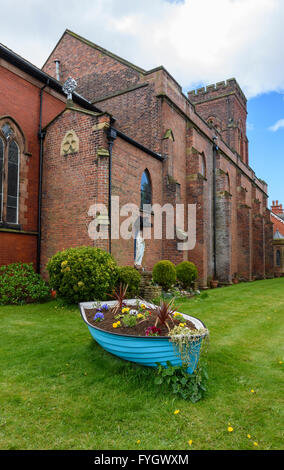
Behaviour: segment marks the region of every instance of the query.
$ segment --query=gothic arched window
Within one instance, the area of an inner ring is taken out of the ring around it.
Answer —
[[[146,169],[143,173],[141,180],[140,192],[141,196],[140,206],[142,210],[144,205],[152,205],[152,186],[151,184],[149,171]]]
[[[19,182],[19,150],[18,146],[14,140],[8,144],[8,158],[7,181],[7,197],[6,220],[9,223],[18,223],[18,204]]]
[[[0,137],[0,221],[2,221],[2,217],[3,207],[2,209],[3,203],[3,186],[4,162],[4,144],[2,139]]]
[[[20,150],[18,144],[15,139],[18,131],[13,129],[12,128],[7,121],[2,127],[0,124],[0,220],[2,223],[13,224],[18,224],[19,200],[19,177],[20,155]]]

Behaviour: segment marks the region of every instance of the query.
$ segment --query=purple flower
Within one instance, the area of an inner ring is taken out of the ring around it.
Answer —
[[[96,313],[94,317],[94,321],[101,321],[105,318],[104,317],[103,313],[99,311],[99,312]]]
[[[107,311],[108,309],[108,305],[107,304],[103,304],[101,307],[101,309]]]

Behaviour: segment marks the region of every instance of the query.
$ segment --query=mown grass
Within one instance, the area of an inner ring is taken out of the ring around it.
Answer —
[[[0,449],[134,449],[159,450],[202,449],[267,450],[283,449],[283,341],[284,279],[271,279],[208,291],[208,297],[195,299],[180,303],[180,310],[200,318],[210,330],[210,343],[208,352],[209,388],[204,399],[194,404],[175,397],[169,389],[154,384],[154,371],[125,362],[108,354],[93,341],[77,307],[62,307],[58,301],[41,304],[0,307]],[[228,426],[234,429],[228,433]],[[181,411],[174,415],[176,409]]]

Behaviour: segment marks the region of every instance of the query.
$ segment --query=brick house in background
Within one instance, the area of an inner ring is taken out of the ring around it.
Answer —
[[[236,273],[242,279],[262,278],[273,273],[272,224],[267,206],[267,185],[255,175],[249,164],[246,130],[246,99],[235,79],[190,92],[185,96],[176,80],[161,66],[148,71],[136,66],[70,31],[66,30],[40,71],[18,57],[17,72],[13,69],[14,76],[1,78],[13,95],[15,110],[6,111],[8,104],[3,96],[0,101],[0,116],[11,116],[24,128],[27,123],[21,121],[20,108],[32,106],[33,130],[29,140],[34,143],[33,151],[35,174],[39,174],[40,146],[38,141],[40,90],[46,84],[42,92],[42,130],[45,137],[42,149],[42,184],[34,177],[35,189],[28,192],[33,213],[34,230],[41,250],[34,254],[44,274],[46,262],[56,251],[72,246],[95,244],[87,232],[95,214],[89,209],[96,203],[102,203],[109,207],[110,196],[119,196],[120,207],[127,203],[139,204],[144,197],[143,182],[147,182],[149,200],[154,204],[196,204],[196,246],[191,250],[178,250],[179,238],[146,239],[145,266],[150,270],[159,259],[169,259],[175,263],[188,259],[198,266],[200,285],[206,285],[208,277],[216,275],[221,282],[229,284]],[[94,241],[96,245],[110,251],[120,264],[134,265],[134,241],[113,237]],[[19,98],[13,88],[17,75],[29,83],[35,73],[38,81],[32,105],[23,90]],[[26,226],[19,223],[20,227],[0,227],[0,261],[3,265],[1,235],[5,234],[7,251],[13,244],[13,237],[26,230]],[[78,86],[72,100],[66,100],[62,92],[62,85],[70,75],[77,80]],[[27,198],[24,189],[18,193],[19,209]],[[5,49],[10,58],[5,59],[9,66],[15,59],[15,54]],[[153,214],[141,211],[141,215],[154,224]],[[23,208],[19,213],[22,219],[28,211]],[[24,247],[18,254],[18,260],[24,257]],[[37,198],[41,201],[39,218]],[[148,228],[148,235],[154,231]]]
[[[284,212],[281,204],[278,203],[278,200],[272,202],[271,211],[271,221],[273,224],[273,240],[274,262],[274,272],[283,276],[284,272]]]

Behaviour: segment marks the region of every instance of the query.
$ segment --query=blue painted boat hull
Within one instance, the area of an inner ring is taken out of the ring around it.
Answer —
[[[87,320],[84,311],[84,304],[80,304],[80,309],[83,319],[87,325],[91,335],[100,346],[110,353],[122,359],[150,367],[157,367],[158,363],[166,367],[168,361],[174,366],[181,366],[182,362],[179,356],[177,347],[172,343],[168,337],[146,337],[132,336],[109,332],[103,330],[90,324]],[[202,337],[195,342],[191,349],[191,353],[187,371],[188,373],[192,373],[196,368],[199,358],[200,350],[202,342]],[[204,327],[203,323],[193,317],[189,319],[198,321]]]

